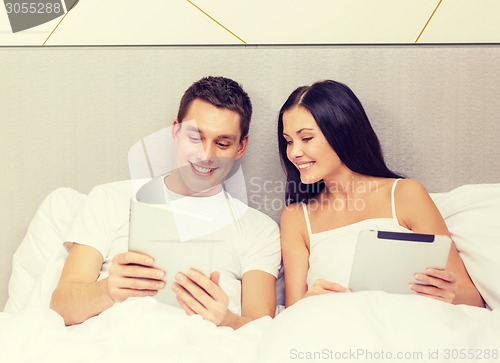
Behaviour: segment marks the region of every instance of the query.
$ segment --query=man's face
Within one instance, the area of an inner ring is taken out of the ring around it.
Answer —
[[[176,120],[173,125],[173,136],[176,147],[176,169],[181,177],[182,188],[190,195],[203,193],[210,196],[215,187],[219,187],[230,171],[234,162],[242,157],[247,145],[247,136],[241,140],[240,115],[234,111],[216,107],[211,104],[196,98],[190,105],[184,119],[181,124]]]

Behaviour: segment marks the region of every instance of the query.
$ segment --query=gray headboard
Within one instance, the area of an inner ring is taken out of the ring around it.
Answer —
[[[335,79],[350,86],[363,103],[381,141],[389,166],[396,171],[422,181],[430,191],[446,191],[462,184],[500,182],[500,169],[498,145],[500,138],[500,66],[500,45],[396,46],[326,46],[130,47],[104,47],[0,48],[0,118],[1,126],[0,161],[2,168],[0,218],[0,307],[6,301],[12,256],[41,200],[52,190],[61,186],[68,186],[85,193],[94,185],[129,177],[127,154],[130,147],[140,139],[167,126],[175,117],[181,94],[192,82],[206,75],[221,75],[233,78],[242,84],[252,98],[254,109],[249,148],[242,163],[251,205],[278,219],[282,201],[283,177],[277,153],[276,126],[277,112],[286,98],[297,86],[323,79]]]

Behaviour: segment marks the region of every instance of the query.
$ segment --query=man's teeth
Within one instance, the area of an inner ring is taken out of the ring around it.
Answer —
[[[193,163],[193,167],[194,167],[196,171],[203,173],[208,173],[212,171],[212,169],[210,168],[205,168],[198,166],[194,164]]]
[[[303,164],[299,165],[298,167],[299,169],[303,169],[313,165],[314,164],[312,161],[311,163]]]

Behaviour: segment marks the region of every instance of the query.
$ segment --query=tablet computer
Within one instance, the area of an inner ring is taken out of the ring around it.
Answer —
[[[171,289],[172,284],[175,280],[175,275],[179,272],[185,273],[191,268],[198,270],[207,276],[211,275],[214,250],[217,244],[221,243],[221,240],[216,240],[212,234],[185,241],[180,240],[173,212],[166,204],[151,204],[140,202],[132,197],[130,207],[129,244],[129,250],[140,252],[150,255],[155,259],[154,266],[162,269],[167,272],[165,278],[166,286],[154,296],[160,302],[179,307],[175,294]]]
[[[410,283],[420,283],[413,277],[417,273],[425,273],[427,268],[445,269],[451,245],[451,237],[444,235],[438,235],[370,230],[360,231],[358,239],[353,262],[349,284],[350,291],[380,290],[392,293],[409,294],[415,292],[408,287]]]

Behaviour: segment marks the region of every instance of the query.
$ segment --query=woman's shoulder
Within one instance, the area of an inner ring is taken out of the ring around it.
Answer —
[[[297,218],[302,215],[303,215],[303,203],[297,202],[298,203],[293,203],[286,205],[283,209],[281,213],[281,220],[286,219],[293,219]]]
[[[427,191],[423,184],[419,181],[415,179],[402,179],[399,180],[395,190],[396,196],[397,199],[401,199],[405,201],[419,199],[423,196],[428,195]]]

